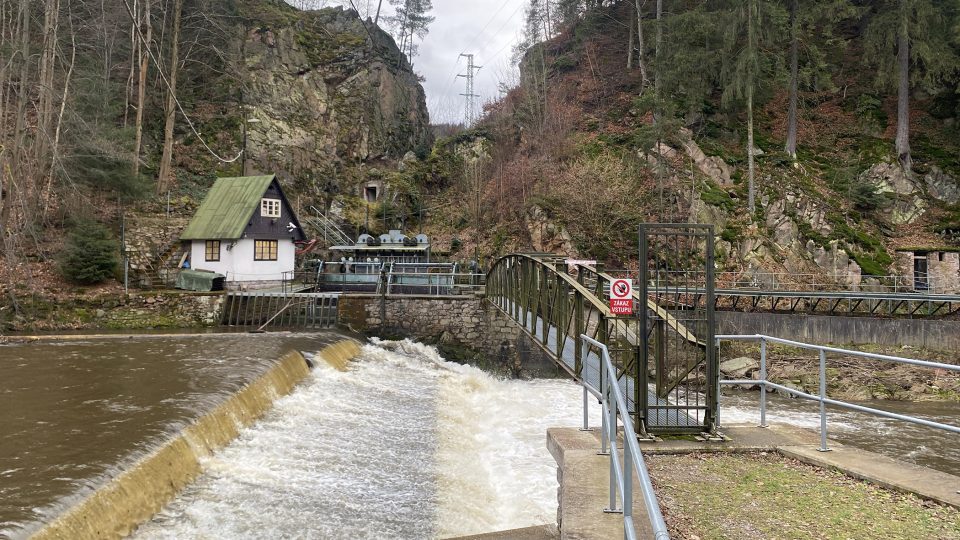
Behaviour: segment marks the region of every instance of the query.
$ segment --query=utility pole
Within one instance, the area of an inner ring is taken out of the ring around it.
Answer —
[[[475,99],[481,96],[474,93],[474,73],[483,66],[474,66],[474,55],[461,53],[459,56],[467,58],[467,72],[464,74],[458,74],[457,77],[464,77],[466,80],[466,92],[460,95],[465,96],[465,125],[468,129],[472,125],[475,119]]]

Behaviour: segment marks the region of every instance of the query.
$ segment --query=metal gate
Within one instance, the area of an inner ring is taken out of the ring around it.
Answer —
[[[719,371],[714,343],[714,230],[712,225],[684,224],[642,224],[639,231],[639,280],[640,298],[647,299],[647,306],[640,306],[640,364],[644,369],[643,373],[652,379],[652,385],[638,385],[644,394],[638,401],[646,406],[643,416],[647,431],[651,433],[683,433],[714,432],[716,428]]]

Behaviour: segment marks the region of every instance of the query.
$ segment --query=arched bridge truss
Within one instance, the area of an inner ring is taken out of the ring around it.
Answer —
[[[634,316],[621,316],[611,313],[609,306],[609,289],[613,276],[582,265],[568,266],[564,258],[551,254],[532,253],[508,255],[496,261],[487,276],[487,299],[513,320],[548,354],[573,377],[600,389],[601,370],[598,351],[584,343],[578,336],[586,335],[606,345],[617,368],[618,382],[627,399],[637,432],[641,434],[715,432],[717,405],[717,368],[707,360],[715,358],[706,342],[685,326],[682,314],[663,308],[639,290],[634,290]],[[645,318],[638,315],[641,307],[647,310]],[[648,328],[641,330],[642,319]]]

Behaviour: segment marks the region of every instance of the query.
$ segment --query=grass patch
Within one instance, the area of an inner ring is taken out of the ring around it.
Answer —
[[[892,492],[848,477],[838,472],[819,469],[773,454],[715,454],[672,456],[648,456],[648,466],[673,537],[709,539],[811,538],[864,539],[916,538],[960,538],[960,511],[949,507],[928,503],[912,495]]]
[[[707,204],[719,207],[728,212],[732,212],[736,207],[736,203],[727,192],[711,181],[707,181],[701,192],[701,200]]]

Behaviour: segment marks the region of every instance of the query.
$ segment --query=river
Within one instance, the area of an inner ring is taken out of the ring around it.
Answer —
[[[135,338],[102,338],[1,345],[0,353],[0,537],[15,536],[58,513],[63,506],[90,491],[157,444],[261,374],[286,351],[294,349],[316,350],[342,336],[333,332],[306,335],[272,334],[265,335],[243,334],[199,336],[139,336]]]
[[[205,474],[134,535],[139,538],[259,538],[263,537],[442,538],[556,522],[556,464],[545,448],[545,430],[550,427],[580,425],[582,390],[569,380],[502,380],[472,367],[444,361],[434,348],[408,341],[365,344],[361,356],[343,373],[320,361],[303,384],[218,454],[204,459]],[[93,488],[265,370],[286,350],[315,351],[342,336],[334,332],[310,335],[287,334],[136,337],[0,346],[0,408],[0,536],[19,536]],[[830,411],[830,438],[956,474],[960,469],[960,452],[954,435],[843,411]],[[768,419],[816,429],[819,425],[816,404],[772,395]],[[757,392],[724,392],[721,422],[757,422]],[[880,407],[956,424],[958,403],[879,403]],[[597,425],[597,407],[593,405],[591,425]]]
[[[498,379],[476,368],[444,361],[433,348],[408,341],[369,344],[347,372],[339,372],[320,362],[304,386],[281,400],[265,418],[205,464],[207,472],[151,522],[139,528],[135,538],[243,538],[268,537],[357,538],[442,538],[556,522],[556,464],[545,448],[547,427],[577,426],[581,419],[581,389],[569,380],[550,379],[525,381]]]

